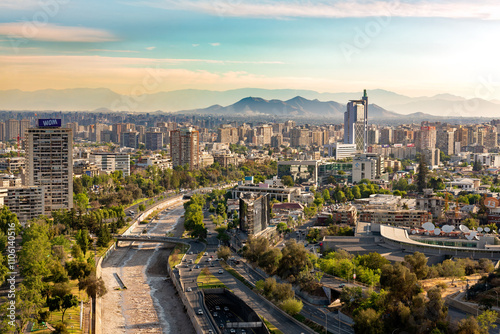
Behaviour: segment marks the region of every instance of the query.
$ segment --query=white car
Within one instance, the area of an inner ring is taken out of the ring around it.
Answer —
[[[199,315],[203,315],[203,313],[202,309],[198,309],[197,314]]]
[[[221,274],[223,274],[223,270],[221,269],[219,269],[218,273]]]

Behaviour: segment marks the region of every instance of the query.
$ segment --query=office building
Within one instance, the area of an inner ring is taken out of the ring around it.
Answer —
[[[240,229],[249,235],[257,234],[268,227],[270,220],[271,207],[270,204],[270,198],[269,194],[259,194],[249,192],[251,193],[242,193],[239,198],[240,220]]]
[[[140,148],[139,147],[139,132],[131,130],[127,130],[121,133],[121,146],[124,147],[128,147],[136,149]]]
[[[171,149],[170,149],[173,167],[185,165],[187,164],[191,170],[199,168],[199,132],[192,127],[188,127],[177,130],[171,131],[170,141]]]
[[[26,182],[29,187],[40,186],[44,186],[44,211],[48,214],[54,210],[65,209],[71,209],[73,206],[73,141],[72,130],[68,128],[61,128],[61,120],[52,119],[48,120],[39,119],[37,128],[31,128],[27,130],[25,136],[27,145],[26,156]]]
[[[368,136],[367,132],[368,104],[368,98],[365,89],[364,94],[361,100],[351,100],[347,105],[347,110],[344,114],[344,144],[356,144],[356,148],[358,152],[365,153],[367,148]]]
[[[371,180],[380,179],[384,171],[384,159],[381,155],[370,153],[365,154],[361,154],[357,156],[353,159],[352,166],[352,182],[358,183],[360,180],[365,179]]]
[[[105,172],[110,173],[117,171],[122,171],[123,177],[130,176],[130,155],[122,153],[100,152],[90,154],[90,162],[95,164],[100,170]]]

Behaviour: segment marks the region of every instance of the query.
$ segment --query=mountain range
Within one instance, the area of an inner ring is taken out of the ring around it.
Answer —
[[[159,110],[166,112],[205,112],[215,114],[239,113],[245,115],[256,115],[260,114],[300,116],[315,115],[330,117],[335,117],[344,112],[346,103],[350,100],[360,98],[363,92],[341,93],[322,93],[310,90],[246,88],[222,91],[188,89],[133,96],[122,95],[105,88],[78,88],[60,90],[50,89],[34,91],[8,90],[0,91],[0,109],[16,111],[28,110],[37,111],[51,110],[62,111],[97,111],[151,112]],[[367,90],[370,104],[370,112],[380,113],[381,117],[394,118],[399,114],[410,117],[432,115],[442,117],[498,117],[500,110],[500,101],[475,98],[469,99],[449,94],[441,94],[429,97],[410,97],[381,89]]]

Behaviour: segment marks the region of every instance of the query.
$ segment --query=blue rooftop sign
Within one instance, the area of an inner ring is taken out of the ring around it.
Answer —
[[[38,119],[38,127],[61,127],[62,124],[61,119]]]

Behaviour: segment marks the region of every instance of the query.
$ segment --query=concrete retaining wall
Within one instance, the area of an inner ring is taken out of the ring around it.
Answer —
[[[102,298],[97,298],[93,303],[93,307],[94,311],[92,319],[92,334],[102,334]],[[160,203],[156,203],[144,213],[146,217],[154,211],[157,210],[162,210],[173,203],[182,200],[182,196],[178,196],[166,199]],[[100,279],[102,272],[102,264],[111,253],[116,247],[116,241],[108,249],[104,255],[97,260],[96,267],[96,277]],[[130,235],[131,231],[139,224],[139,219],[136,220],[122,235]]]

